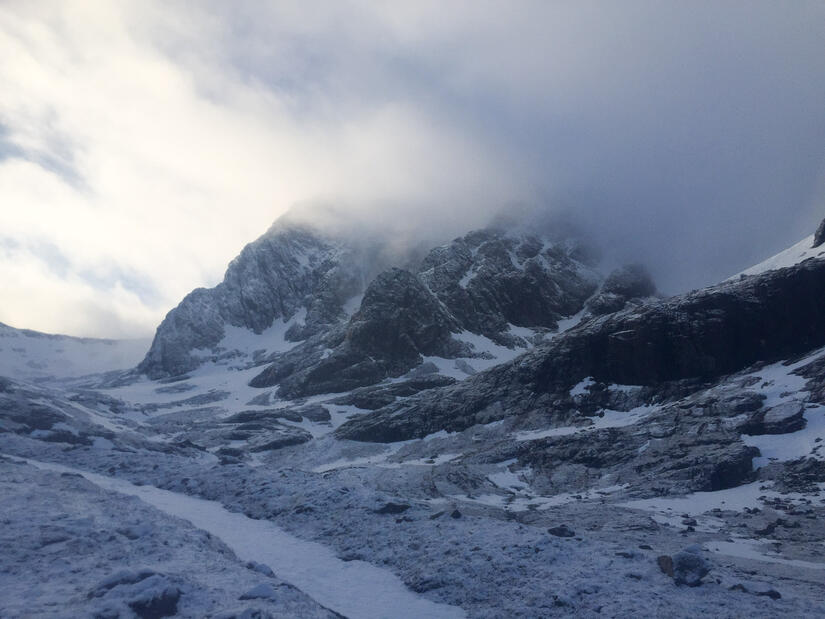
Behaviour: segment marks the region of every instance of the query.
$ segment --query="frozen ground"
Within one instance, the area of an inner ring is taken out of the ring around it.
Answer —
[[[822,407],[810,401],[807,382],[796,372],[824,353],[750,370],[708,390],[702,398],[715,402],[744,383],[765,408],[804,402],[805,427],[786,433],[742,437],[764,454],[753,460],[755,480],[724,490],[675,495],[639,483],[606,465],[597,476],[578,467],[544,470],[523,461],[533,446],[602,445],[629,439],[629,449],[616,457],[641,457],[662,449],[670,409],[656,404],[634,405],[639,387],[606,384],[602,393],[616,406],[561,420],[534,414],[386,445],[337,440],[332,433],[346,419],[368,411],[336,402],[340,394],[322,395],[298,402],[281,401],[272,392],[246,386],[254,372],[211,363],[177,381],[129,380],[73,383],[3,384],[0,393],[32,407],[28,427],[1,406],[0,491],[3,501],[0,553],[0,617],[154,616],[146,608],[191,617],[315,616],[380,617],[511,617],[596,616],[721,617],[825,616],[825,489],[821,483],[790,483],[786,468],[806,456],[817,462],[825,432]],[[684,548],[700,558],[706,570],[696,588],[678,583],[660,567],[660,557],[676,557]],[[600,385],[590,378],[571,388],[571,398],[584,405]],[[38,461],[39,467],[19,462],[20,457]]]

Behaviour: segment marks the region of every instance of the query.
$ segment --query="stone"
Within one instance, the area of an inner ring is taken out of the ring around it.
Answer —
[[[657,557],[657,564],[662,572],[663,573],[670,577],[674,577],[674,571],[673,558],[669,555],[661,555]]]
[[[264,599],[277,599],[277,593],[274,587],[268,583],[261,583],[243,594],[238,598],[241,600]]]
[[[754,435],[783,434],[795,432],[804,428],[806,424],[804,417],[805,403],[797,401],[782,403],[764,411],[760,411],[752,415],[744,425],[740,428],[744,434]]]
[[[548,529],[548,533],[554,536],[559,537],[568,538],[573,537],[576,535],[574,531],[564,524],[558,526],[552,527]]]
[[[396,514],[403,513],[411,507],[409,504],[405,504],[389,502],[378,509],[374,510],[376,514]]]
[[[701,585],[702,579],[709,573],[710,569],[706,560],[699,553],[699,549],[690,547],[672,556],[673,572],[673,576],[674,580],[677,585],[686,585],[692,587]]]

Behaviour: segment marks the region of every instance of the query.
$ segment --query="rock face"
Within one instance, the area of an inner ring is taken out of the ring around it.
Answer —
[[[780,404],[765,411],[757,411],[741,428],[742,432],[749,435],[784,434],[798,431],[804,428],[806,423],[804,416],[805,406],[803,402],[792,401]]]
[[[225,336],[227,326],[241,327],[259,334],[279,319],[286,322],[303,314],[303,321],[297,321],[286,334],[287,340],[296,342],[345,321],[347,317],[343,309],[346,301],[363,291],[365,258],[374,248],[357,247],[325,236],[306,226],[279,219],[263,237],[246,246],[238,257],[229,265],[223,282],[212,289],[196,289],[168,314],[158,329],[150,350],[138,369],[152,378],[180,375],[198,367],[203,360],[203,350],[219,354],[215,349]]]
[[[815,234],[813,248],[821,246],[825,241],[825,219],[823,219],[818,228]]]
[[[677,389],[679,381],[708,381],[760,361],[778,361],[825,345],[825,265],[820,261],[808,261],[788,268],[769,272],[591,320],[514,361],[468,379],[457,385],[424,393],[344,424],[338,431],[340,437],[359,440],[382,441],[418,438],[440,430],[455,431],[541,408],[564,412],[574,406],[568,390],[588,376],[601,383],[650,386],[662,393]]]
[[[348,328],[348,341],[351,347],[364,355],[374,356],[387,362],[389,373],[405,371],[419,362],[419,355],[453,357],[462,352],[462,346],[451,337],[452,333],[460,331],[461,327],[454,317],[449,314],[423,283],[410,272],[399,269],[393,269],[378,276],[368,288],[359,310],[353,317]]]
[[[375,383],[389,376],[399,376],[421,362],[421,355],[456,356],[467,348],[452,338],[452,333],[460,331],[459,325],[415,275],[402,269],[392,269],[379,275],[369,286],[359,309],[344,329],[330,334],[317,343],[312,341],[277,360],[251,382],[251,386],[264,387],[280,384],[279,394],[288,397],[300,397],[319,393],[345,391]],[[318,353],[323,346],[328,354]]]
[[[507,332],[509,324],[525,327],[542,327],[554,329],[558,320],[577,313],[596,289],[599,279],[592,269],[593,262],[581,245],[573,241],[553,241],[530,235],[510,235],[503,231],[484,230],[471,233],[429,253],[420,267],[419,277],[447,308],[464,329],[507,343]]]
[[[559,319],[579,312],[598,285],[598,276],[585,261],[586,256],[576,243],[543,241],[534,236],[512,235],[501,231],[485,230],[468,235],[429,252],[416,272],[394,268],[381,273],[369,285],[358,310],[346,324],[279,357],[249,384],[256,387],[279,386],[279,396],[293,398],[330,392],[339,392],[374,384],[388,377],[398,377],[422,363],[424,356],[471,358],[479,354],[457,336],[465,332],[485,336],[505,347],[527,346],[527,342],[511,332],[511,326],[544,329],[555,328]]]
[[[632,301],[640,301],[656,295],[656,287],[647,269],[643,265],[634,264],[617,269],[609,275],[598,294],[587,303],[588,310],[595,315],[602,315],[619,311]]]

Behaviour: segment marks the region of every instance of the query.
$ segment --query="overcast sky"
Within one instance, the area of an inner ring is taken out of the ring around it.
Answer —
[[[6,0],[0,4],[0,320],[19,327],[92,336],[146,336],[189,289],[219,282],[228,261],[294,203],[331,203],[356,216],[415,222],[413,228],[452,234],[484,223],[499,207],[518,203],[574,213],[616,260],[645,260],[667,293],[712,283],[765,258],[812,232],[825,210],[825,2],[690,1],[451,2],[151,2]]]

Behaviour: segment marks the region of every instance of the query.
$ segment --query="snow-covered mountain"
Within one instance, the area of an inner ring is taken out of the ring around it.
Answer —
[[[820,585],[825,563],[825,255],[821,250],[825,230],[726,282],[676,297],[659,298],[645,269],[637,264],[602,274],[592,251],[572,237],[501,227],[472,232],[418,258],[387,252],[384,244],[322,233],[312,227],[283,220],[241,253],[218,288],[194,291],[166,317],[138,370],[67,382],[44,380],[32,385],[21,373],[0,380],[0,481],[5,499],[0,561],[0,615],[201,616],[495,617],[508,616],[825,616],[825,595]]]
[[[0,376],[30,380],[75,377],[115,370],[124,370],[134,367],[146,353],[150,343],[148,339],[113,340],[109,339],[81,338],[43,333],[26,329],[16,329],[0,322]]]

